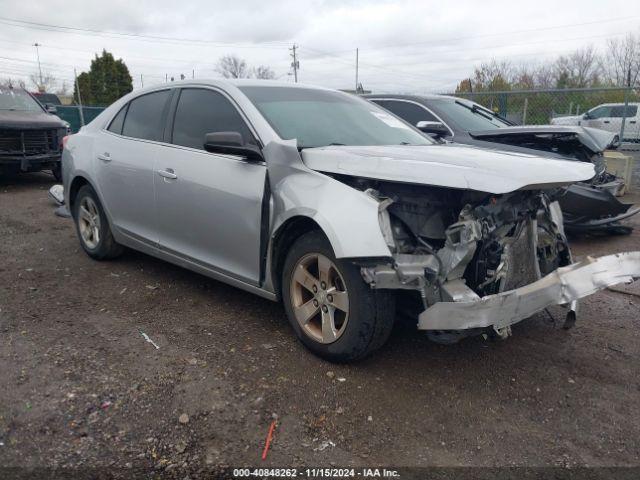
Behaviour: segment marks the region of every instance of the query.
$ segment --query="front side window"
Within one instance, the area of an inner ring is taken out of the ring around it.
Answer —
[[[593,109],[588,112],[588,116],[592,119],[598,119],[608,117],[610,117],[611,113],[611,107],[609,106],[601,106],[603,107],[598,107]]]
[[[188,88],[181,91],[175,114],[172,138],[173,144],[199,149],[203,149],[205,134],[217,132],[239,132],[246,143],[255,143],[254,138],[245,122],[237,110],[225,96],[217,92],[208,89]]]
[[[421,121],[439,121],[438,119],[423,107],[411,102],[395,100],[377,100],[371,100],[377,104],[390,111],[401,118],[415,126]]]
[[[38,112],[44,112],[40,104],[24,90],[17,88],[12,88],[0,86],[0,110]]]
[[[349,94],[328,90],[293,87],[240,86],[240,90],[245,94],[265,118],[281,139],[296,139],[299,148],[308,148],[335,145],[360,146],[397,145],[428,145],[434,143],[406,123],[390,114],[379,106]]]
[[[142,139],[160,141],[163,139],[163,134],[165,121],[164,114],[165,108],[170,95],[169,89],[157,92],[149,93],[136,98],[131,101],[125,118],[122,133],[125,136]]]

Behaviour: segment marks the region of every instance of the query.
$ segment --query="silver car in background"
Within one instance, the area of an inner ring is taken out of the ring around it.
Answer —
[[[260,81],[190,81],[138,90],[122,98],[67,141],[63,159],[64,195],[75,222],[82,249],[98,260],[118,257],[125,245],[273,300],[281,299],[292,327],[302,342],[316,354],[333,361],[350,361],[363,357],[386,342],[393,325],[397,302],[417,305],[418,326],[435,340],[447,342],[484,331],[507,337],[511,325],[553,304],[568,305],[568,323],[575,321],[575,301],[608,285],[630,280],[640,274],[640,252],[620,254],[573,263],[555,198],[567,184],[588,179],[595,174],[592,165],[454,145],[438,145],[410,125],[377,106],[346,93],[306,86]]]

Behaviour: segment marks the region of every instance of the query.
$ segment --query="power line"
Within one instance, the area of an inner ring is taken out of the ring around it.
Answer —
[[[50,24],[20,20],[4,17],[0,17],[0,23],[17,27],[51,31],[61,33],[69,33],[73,34],[84,35],[131,38],[135,39],[161,41],[169,43],[196,43],[226,47],[232,46],[238,48],[280,48],[287,45],[285,42],[265,42],[260,45],[251,45],[226,42],[218,42],[210,40],[160,36],[110,31]]]
[[[427,75],[410,72],[406,72],[395,70],[394,67],[399,66],[405,66],[416,65],[416,61],[409,63],[397,63],[386,65],[375,64],[359,61],[360,68],[374,68],[387,71],[387,72],[405,76],[422,77],[426,79]],[[347,60],[330,52],[326,52],[308,47],[304,47],[309,50],[332,58],[343,63],[353,66],[353,62]],[[553,41],[555,42],[570,41],[597,38],[609,38],[627,34],[628,32],[617,33],[619,34],[597,36],[579,37],[564,39],[559,39]],[[543,41],[539,42],[533,42],[518,44],[512,44],[504,47],[517,46],[524,46],[544,43],[548,43],[548,41]],[[459,50],[451,50],[436,52],[432,52],[437,54],[452,53],[459,51],[473,50],[475,49],[461,49]],[[474,50],[482,50],[500,48],[498,47],[483,47]],[[317,57],[309,60],[318,60],[322,59]],[[469,60],[460,60],[465,62],[469,62]]]
[[[460,37],[454,37],[409,43],[395,44],[388,44],[380,46],[373,46],[366,48],[369,50],[378,50],[390,48],[401,48],[410,46],[429,45],[434,45],[434,43],[455,41],[506,35],[514,35],[523,33],[527,33],[582,26],[632,20],[640,18],[640,16],[627,16],[625,17],[618,17],[607,19],[596,20],[587,22],[559,25],[544,27],[490,33],[486,34],[472,35]],[[334,53],[348,53],[353,50],[343,50],[331,52]]]

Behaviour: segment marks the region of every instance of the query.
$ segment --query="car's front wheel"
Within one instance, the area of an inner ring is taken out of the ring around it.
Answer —
[[[315,231],[301,236],[288,252],[283,269],[281,293],[288,318],[295,332],[304,345],[318,355],[330,361],[345,362],[360,359],[383,345],[389,337],[395,317],[395,297],[392,292],[372,289],[363,281],[359,268],[351,262],[335,258],[333,251],[326,237],[321,232]]]
[[[82,247],[89,256],[98,260],[110,259],[119,256],[123,251],[123,247],[116,242],[112,234],[107,217],[101,204],[93,188],[89,185],[84,185],[79,190],[73,204],[73,216],[78,236]]]

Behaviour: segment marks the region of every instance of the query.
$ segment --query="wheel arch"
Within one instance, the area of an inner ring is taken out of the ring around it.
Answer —
[[[69,206],[69,211],[73,216],[73,207],[78,193],[81,188],[85,185],[89,185],[95,190],[95,189],[91,183],[86,177],[81,175],[76,175],[72,180],[69,187],[69,194],[68,198]]]
[[[281,294],[281,284],[282,274],[287,253],[295,242],[302,236],[313,231],[321,232],[329,241],[328,237],[318,222],[311,217],[303,215],[296,215],[286,220],[280,225],[272,236],[270,266],[272,284],[275,293],[279,298]]]

